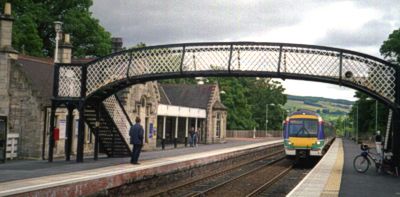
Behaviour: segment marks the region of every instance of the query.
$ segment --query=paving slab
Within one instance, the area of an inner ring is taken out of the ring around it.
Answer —
[[[300,183],[287,195],[290,197],[297,197],[330,196],[338,196],[339,191],[341,182],[341,178],[343,163],[343,155],[342,138],[336,138],[332,145],[324,156],[318,163]]]
[[[373,196],[400,196],[400,178],[382,173],[377,172],[374,166],[371,166],[366,173],[359,173],[354,170],[353,165],[353,159],[361,153],[360,147],[361,146],[350,140],[347,139],[343,140],[344,148],[344,165],[343,170],[342,181],[339,196],[347,197],[348,196],[362,196],[366,197]]]
[[[83,163],[78,163],[74,160],[66,161],[63,159],[57,159],[50,163],[45,160],[12,160],[0,165],[0,183],[3,182],[15,180],[45,176],[78,171],[93,169],[122,164],[126,164],[130,162],[130,157],[120,158],[111,158],[101,157],[98,161],[94,161],[93,158],[86,158]],[[238,146],[260,142],[277,140],[281,138],[228,138],[227,143],[219,144],[199,144],[197,148],[184,147],[173,149],[159,150],[155,151],[141,152],[140,161],[142,161],[160,158],[197,153],[219,149]]]
[[[200,150],[194,154],[192,150],[189,154],[182,154],[154,159],[143,159],[141,165],[132,165],[127,162],[122,164],[105,167],[65,173],[60,173],[53,175],[4,182],[0,183],[0,196],[16,195],[29,196],[77,196],[93,194],[107,189],[114,188],[127,183],[134,179],[140,179],[140,177],[153,176],[159,174],[164,174],[179,169],[190,168],[194,166],[203,165],[211,162],[223,160],[230,157],[234,157],[241,154],[246,154],[246,151],[250,151],[274,144],[282,143],[282,139],[272,141],[268,140],[255,142],[248,141],[244,144],[238,143],[231,143],[228,147],[222,148],[215,148],[208,150],[204,147],[202,152],[200,148],[193,148],[193,150]]]

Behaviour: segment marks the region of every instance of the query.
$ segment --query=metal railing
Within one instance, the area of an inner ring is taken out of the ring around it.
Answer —
[[[110,97],[103,101],[103,103],[107,111],[113,120],[119,131],[122,136],[127,144],[128,144],[131,151],[132,151],[132,144],[131,146],[130,141],[129,130],[131,125],[121,106],[119,104],[117,99],[115,95],[110,96]]]
[[[390,104],[394,105],[396,69],[392,64],[381,59],[357,52],[341,49],[319,46],[283,43],[228,42],[224,43],[191,43],[155,46],[133,49],[112,54],[85,64],[57,64],[55,78],[55,97],[87,97],[93,95],[97,90],[124,80],[147,79],[167,78],[191,76],[264,76],[318,81],[338,84],[358,89],[368,93]]]
[[[270,130],[267,132],[264,130],[255,130],[257,131],[251,130],[227,130],[226,133],[226,137],[238,138],[242,138],[265,137],[282,137],[282,131],[280,130]]]

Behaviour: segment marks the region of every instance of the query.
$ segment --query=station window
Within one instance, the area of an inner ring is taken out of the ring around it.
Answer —
[[[220,138],[221,130],[221,114],[219,113],[217,113],[216,120],[216,137]]]
[[[151,107],[152,106],[148,105],[146,107],[146,116],[150,116]]]

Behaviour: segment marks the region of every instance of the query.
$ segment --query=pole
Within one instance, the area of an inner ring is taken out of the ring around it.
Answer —
[[[266,132],[264,133],[266,133],[265,137],[267,137],[268,131],[268,105],[270,104],[266,104]]]
[[[358,144],[358,134],[359,120],[358,121],[359,117],[359,109],[357,104],[356,108],[357,106],[356,123],[357,121],[356,128],[356,144]]]
[[[343,132],[344,138],[346,136],[345,133],[346,135],[345,128],[345,116],[342,123],[343,125]]]
[[[375,100],[375,132],[379,131],[378,130],[378,102],[379,101]]]
[[[54,62],[56,63],[60,62],[58,60],[58,52],[59,38],[59,32],[56,32],[55,43],[55,49]]]

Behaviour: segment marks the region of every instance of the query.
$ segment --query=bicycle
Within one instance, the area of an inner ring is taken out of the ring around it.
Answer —
[[[370,165],[371,165],[371,161],[373,161],[375,165],[377,171],[379,174],[382,170],[388,174],[398,176],[398,171],[393,162],[391,159],[387,159],[383,157],[379,154],[370,152],[371,148],[364,144],[360,144],[362,145],[360,147],[362,151],[361,154],[356,156],[353,161],[353,166],[356,171],[360,173],[364,173],[368,170]]]

